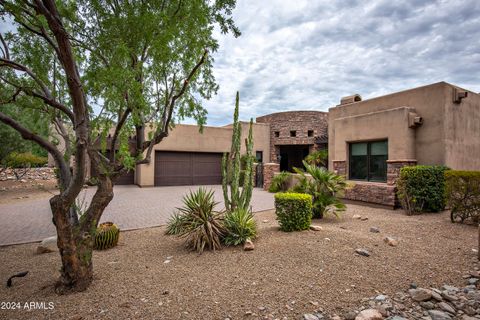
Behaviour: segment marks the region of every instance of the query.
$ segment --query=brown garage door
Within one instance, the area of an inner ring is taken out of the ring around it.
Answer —
[[[157,151],[155,154],[155,177],[154,182],[155,186],[195,185],[208,185],[221,184],[222,177],[221,174],[221,165],[222,153],[206,153],[184,152],[177,152]]]

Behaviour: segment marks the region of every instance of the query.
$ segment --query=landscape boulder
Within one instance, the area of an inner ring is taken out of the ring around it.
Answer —
[[[361,311],[355,318],[355,320],[382,320],[383,318],[382,314],[377,310],[375,309],[368,309]]]
[[[57,236],[54,236],[46,238],[38,245],[36,252],[39,254],[48,253],[58,251],[57,240]]]

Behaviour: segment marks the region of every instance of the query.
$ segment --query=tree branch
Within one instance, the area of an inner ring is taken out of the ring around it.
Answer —
[[[205,50],[201,58],[191,71],[185,80],[181,88],[178,93],[174,95],[169,99],[169,103],[167,103],[162,116],[162,126],[157,127],[156,133],[153,139],[149,141],[144,142],[142,147],[142,151],[148,150],[144,159],[136,161],[136,165],[149,163],[151,159],[151,155],[154,145],[160,143],[164,138],[168,136],[169,127],[175,106],[176,101],[183,95],[187,88],[189,83],[195,75],[198,70],[205,61],[208,54],[208,50]]]

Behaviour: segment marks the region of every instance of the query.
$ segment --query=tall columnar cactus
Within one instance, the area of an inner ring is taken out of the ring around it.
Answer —
[[[252,194],[253,184],[253,157],[252,153],[253,147],[253,119],[250,120],[248,139],[245,139],[247,160],[246,159],[245,170],[242,189],[240,191],[240,182],[241,158],[240,154],[241,140],[241,125],[238,120],[239,110],[239,94],[237,91],[234,115],[232,142],[230,154],[224,153],[222,161],[222,184],[225,206],[227,211],[232,211],[237,208],[241,208],[247,210],[249,209]]]

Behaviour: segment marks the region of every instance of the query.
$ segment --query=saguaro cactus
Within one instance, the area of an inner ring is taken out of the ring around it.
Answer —
[[[225,205],[227,211],[232,211],[238,208],[249,209],[252,194],[253,184],[253,157],[252,153],[253,147],[253,119],[250,120],[248,139],[245,139],[247,160],[245,166],[245,175],[243,181],[243,185],[240,191],[240,182],[241,158],[240,154],[241,138],[241,125],[238,120],[239,112],[239,92],[236,93],[236,101],[234,115],[233,129],[231,150],[230,153],[224,153],[222,160],[222,186]]]

